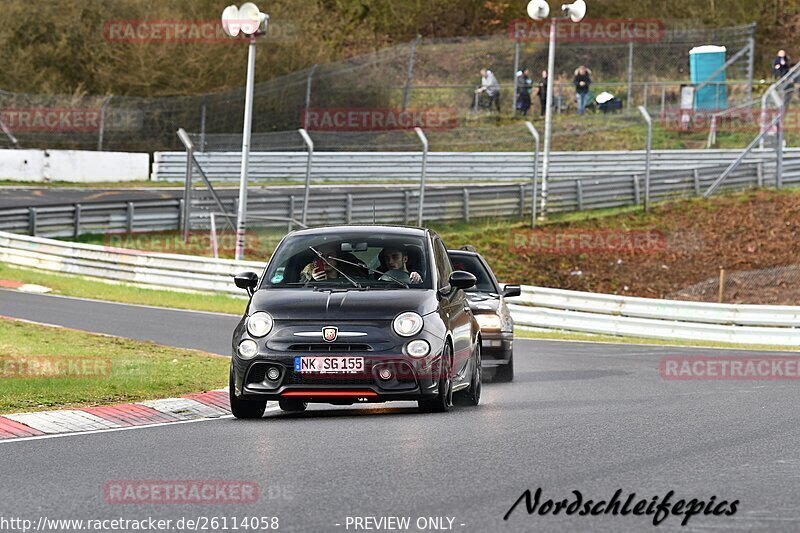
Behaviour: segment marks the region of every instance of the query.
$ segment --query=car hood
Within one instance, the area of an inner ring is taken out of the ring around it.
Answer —
[[[255,292],[251,302],[249,312],[264,311],[268,312],[277,320],[391,320],[402,312],[413,311],[423,316],[436,310],[438,303],[435,290],[402,289],[392,290],[363,290],[331,291],[300,289],[266,289]]]
[[[470,307],[475,314],[484,313],[496,313],[502,301],[497,297],[486,293],[481,293],[467,292],[466,294]]]

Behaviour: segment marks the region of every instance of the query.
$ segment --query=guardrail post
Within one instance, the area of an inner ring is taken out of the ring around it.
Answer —
[[[694,169],[693,174],[694,182],[694,186],[695,196],[699,196],[701,193],[700,174],[698,169]]]
[[[346,197],[346,224],[352,224],[353,199],[352,194],[347,192]]]
[[[410,202],[411,196],[411,192],[407,190],[404,191],[405,213],[404,224],[407,225],[409,224],[409,216],[411,208]]]
[[[37,210],[35,207],[31,207],[28,209],[29,219],[29,232],[31,236],[36,236],[37,228]]]
[[[757,184],[759,188],[764,186],[763,185],[763,161],[759,161],[757,164]]]
[[[526,195],[525,194],[525,184],[520,184],[519,189],[519,217],[522,218],[524,217],[524,212]]]
[[[421,128],[416,127],[415,130],[423,146],[422,163],[421,170],[419,203],[418,220],[418,226],[422,227],[423,223],[424,209],[424,204],[425,182],[427,170],[427,160],[429,144],[426,136]]]
[[[539,143],[540,145],[540,138],[538,132],[530,121],[526,121],[525,124],[534,139],[534,158],[532,182],[531,207],[531,228],[535,228],[536,222],[536,216],[537,212],[536,201],[538,185]]]
[[[641,205],[641,193],[639,180],[639,176],[634,174],[632,177],[634,189],[634,195],[635,205],[637,206]]]
[[[126,215],[126,231],[129,236],[133,233],[133,227],[135,207],[133,202],[127,202]]]
[[[298,130],[307,147],[307,162],[304,194],[302,222],[305,226],[307,222],[307,215],[310,191],[310,182],[312,170],[314,148],[314,144],[309,134],[305,129],[302,128]]]
[[[576,184],[577,204],[577,210],[582,212],[583,208],[583,196],[582,183],[580,180],[576,180]]]
[[[465,187],[463,190],[463,217],[465,222],[470,223],[470,212],[469,207],[470,195],[469,190]]]
[[[647,123],[647,140],[645,166],[645,183],[644,206],[646,212],[649,211],[650,205],[650,179],[651,161],[652,139],[652,119],[645,106],[639,106],[638,108]]]
[[[177,229],[180,231],[183,227],[184,222],[183,218],[184,214],[184,203],[185,203],[184,199],[179,199],[178,204],[177,225]]]
[[[288,216],[289,220],[288,225],[288,232],[291,232],[293,227],[292,221],[295,217],[294,195],[289,195],[289,205]]]
[[[81,217],[81,204],[74,204],[74,226],[73,237],[77,239],[80,235]]]

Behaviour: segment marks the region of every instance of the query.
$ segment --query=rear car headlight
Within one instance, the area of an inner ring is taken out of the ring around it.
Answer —
[[[502,324],[501,320],[499,316],[495,314],[476,314],[475,317],[481,329],[490,330],[502,330]]]
[[[256,312],[247,318],[246,327],[249,334],[254,337],[263,337],[270,333],[273,326],[273,318],[267,312]]]
[[[405,337],[413,336],[420,332],[424,324],[422,317],[418,314],[414,312],[405,312],[396,317],[393,322],[393,328],[396,334]]]
[[[256,356],[258,352],[258,346],[256,342],[250,339],[247,339],[242,341],[239,345],[238,350],[239,356],[244,359],[250,359]]]
[[[408,343],[406,347],[406,351],[408,355],[415,358],[419,358],[427,356],[430,352],[430,346],[428,342],[424,340],[418,339],[412,341]]]

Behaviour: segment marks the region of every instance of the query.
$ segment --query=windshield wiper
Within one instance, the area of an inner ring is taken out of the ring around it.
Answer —
[[[369,267],[365,265],[358,264],[345,260],[339,258],[331,257],[334,261],[341,262],[355,267],[362,268],[366,269],[369,273],[376,273],[382,276],[385,276],[389,278],[399,284],[405,288],[411,288],[408,284],[398,279],[391,275]]]
[[[309,245],[309,249],[317,255],[321,260],[340,274],[345,278],[357,288],[363,288],[360,284],[328,261],[322,254],[315,249]],[[335,260],[337,258],[330,258]]]

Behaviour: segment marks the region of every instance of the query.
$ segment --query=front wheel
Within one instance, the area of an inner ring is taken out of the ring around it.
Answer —
[[[257,419],[262,418],[266,408],[267,402],[256,400],[244,400],[236,397],[235,392],[235,385],[233,375],[233,370],[231,369],[229,384],[229,395],[231,412],[237,419]]]
[[[446,346],[439,363],[440,370],[438,388],[438,393],[433,399],[427,400],[418,400],[419,409],[424,412],[445,412],[449,411],[452,403],[452,381],[450,368],[452,352],[448,344]]]

